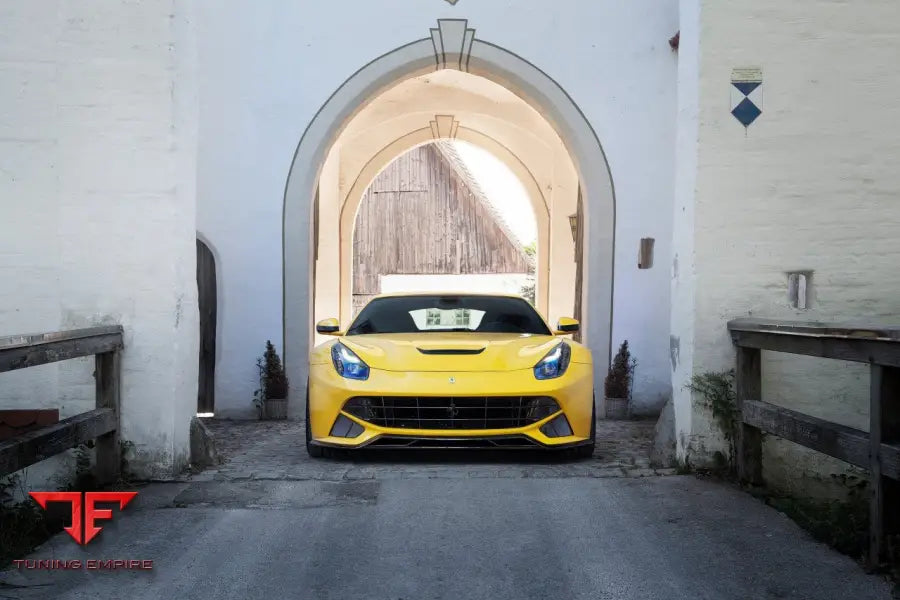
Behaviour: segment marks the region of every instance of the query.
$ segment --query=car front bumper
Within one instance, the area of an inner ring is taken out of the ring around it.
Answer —
[[[537,448],[560,449],[589,443],[593,410],[593,380],[591,364],[571,363],[563,377],[547,380],[536,380],[531,369],[499,372],[408,372],[371,370],[368,380],[361,381],[342,378],[331,364],[315,364],[310,366],[308,403],[312,444],[342,448]],[[553,398],[560,410],[535,422],[518,427],[465,429],[402,427],[393,427],[372,423],[343,410],[346,402],[354,397],[457,398],[484,397],[489,404],[492,398],[505,399],[516,396]],[[549,436],[541,428],[563,415],[571,429],[571,435]],[[353,437],[332,435],[336,420],[341,416],[355,423]]]

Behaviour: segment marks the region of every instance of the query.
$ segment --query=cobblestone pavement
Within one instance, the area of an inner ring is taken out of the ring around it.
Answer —
[[[258,479],[263,480],[317,480],[334,481],[360,479],[493,477],[510,478],[605,477],[640,477],[675,474],[673,469],[652,469],[648,462],[655,420],[597,421],[597,449],[592,459],[580,459],[527,451],[372,451],[331,459],[312,459],[307,455],[304,443],[304,423],[300,421],[238,421],[207,419],[206,423],[213,435],[219,451],[225,460],[223,464],[191,476],[193,481]]]

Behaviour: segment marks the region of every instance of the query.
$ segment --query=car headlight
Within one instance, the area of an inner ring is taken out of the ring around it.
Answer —
[[[341,376],[349,379],[366,380],[369,375],[369,366],[351,350],[347,347],[340,343],[335,343],[331,349],[332,360],[336,370]]]
[[[567,343],[562,342],[553,349],[540,361],[533,367],[535,379],[542,380],[557,378],[564,374],[569,364],[571,356],[571,348]]]

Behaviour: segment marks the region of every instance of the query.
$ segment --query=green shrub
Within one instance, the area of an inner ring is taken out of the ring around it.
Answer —
[[[267,340],[264,354],[257,362],[260,380],[260,387],[255,394],[256,400],[275,399],[286,399],[288,394],[288,381],[280,358],[272,342]]]
[[[632,386],[633,374],[636,362],[632,357],[630,353],[627,339],[621,345],[617,353],[614,358],[605,381],[605,394],[607,398],[630,398]]]

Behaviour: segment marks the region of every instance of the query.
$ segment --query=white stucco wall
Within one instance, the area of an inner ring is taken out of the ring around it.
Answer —
[[[900,313],[900,238],[896,231],[900,208],[896,195],[900,181],[894,158],[900,153],[900,106],[894,100],[900,88],[900,73],[882,68],[900,54],[900,13],[895,2],[880,0],[866,4],[865,11],[852,4],[803,1],[785,3],[777,0],[731,2],[703,1],[700,15],[699,114],[695,205],[676,206],[685,216],[676,228],[685,232],[676,247],[680,275],[675,288],[685,285],[693,293],[675,294],[673,326],[692,329],[676,316],[694,314],[693,331],[681,336],[681,357],[691,372],[731,368],[734,355],[724,324],[729,318],[745,316],[831,321],[861,319],[895,323]],[[857,427],[866,429],[868,381],[864,366],[764,353],[763,399]],[[747,130],[730,114],[729,92],[732,67],[762,66],[764,103],[762,116]],[[827,478],[828,470],[841,467],[788,444],[767,442],[765,471],[776,483],[790,476],[790,468],[798,466]],[[807,310],[790,309],[787,297],[787,270],[812,270],[812,307]],[[679,419],[679,427],[696,453],[717,444],[707,434],[704,413],[694,410],[691,420]],[[697,2],[682,2],[687,17],[694,20]],[[682,131],[691,130],[690,111],[680,114]],[[695,43],[682,23],[682,48]],[[688,89],[680,101],[685,109],[693,102]],[[687,193],[690,175],[681,180]],[[684,416],[685,402],[677,414]]]
[[[516,52],[548,73],[568,92],[597,130],[611,167],[618,202],[614,344],[627,337],[640,363],[635,393],[640,409],[655,410],[669,392],[668,310],[671,209],[674,162],[676,58],[666,43],[678,28],[677,2],[644,0],[624,4],[610,0],[591,3],[569,0],[557,3],[550,12],[542,0],[517,1],[514,12],[506,2],[461,2],[455,6],[439,0],[387,0],[380,2],[337,2],[300,5],[283,0],[260,5],[246,0],[198,5],[200,40],[200,146],[198,176],[198,227],[220,255],[220,356],[217,368],[216,411],[221,415],[252,416],[251,394],[255,386],[254,359],[268,338],[282,348],[281,219],[285,180],[299,137],[320,106],[348,76],[375,57],[414,40],[427,37],[439,18],[466,18],[477,36]],[[637,270],[638,239],[656,237],[655,267]]]
[[[673,404],[676,428],[676,443],[679,460],[685,461],[693,428],[693,411],[691,394],[686,387],[694,371],[693,345],[695,321],[694,306],[695,289],[694,232],[694,219],[698,148],[700,20],[700,0],[681,0],[679,8],[680,40],[678,51],[678,65],[677,131],[675,143],[676,150],[671,263],[671,304],[669,345]]]
[[[124,327],[122,436],[136,445],[131,467],[145,476],[167,477],[186,463],[189,418],[197,403],[197,324],[194,233],[195,226],[196,86],[191,3],[176,0],[165,2],[7,2],[0,6],[0,132],[0,335],[77,328],[102,323],[121,323]],[[93,408],[93,361],[84,359],[0,375],[0,401],[4,407],[61,407],[62,418]]]

